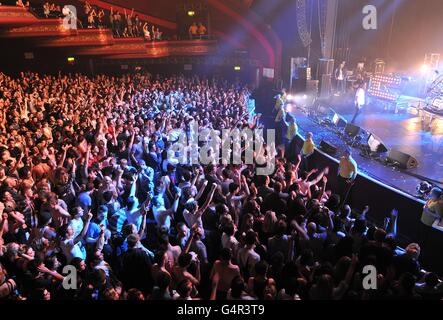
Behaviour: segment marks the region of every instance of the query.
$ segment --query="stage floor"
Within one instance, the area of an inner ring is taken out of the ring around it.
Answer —
[[[389,149],[395,149],[414,156],[419,162],[418,168],[401,171],[395,168],[387,166],[375,160],[369,159],[360,155],[360,150],[354,149],[353,155],[359,166],[359,170],[371,177],[411,195],[416,195],[416,185],[426,179],[421,179],[416,175],[443,182],[443,119],[435,119],[430,132],[423,130],[424,126],[420,117],[409,113],[404,110],[396,114],[392,111],[383,110],[383,106],[377,105],[366,106],[356,120],[355,124],[374,134],[380,138]],[[323,140],[329,141],[340,149],[340,153],[347,146],[338,135],[331,130],[317,123],[299,110],[294,110],[293,114],[297,120],[300,134],[304,136],[309,131],[314,132],[314,140],[317,145]],[[328,105],[350,122],[353,116],[354,110],[352,103],[332,103]],[[438,185],[443,187],[443,183]],[[406,174],[410,173],[415,176]]]

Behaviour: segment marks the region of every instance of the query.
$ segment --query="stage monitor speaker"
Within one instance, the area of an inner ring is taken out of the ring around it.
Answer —
[[[394,149],[391,149],[388,155],[388,161],[394,162],[397,163],[400,168],[407,169],[417,168],[419,163],[418,162],[415,158],[410,155]]]
[[[297,93],[299,93],[306,92],[307,86],[307,80],[305,79],[296,79],[293,84],[293,86],[292,90],[293,90]]]
[[[291,90],[295,90],[296,93],[306,92],[308,81],[311,80],[311,68],[305,67],[307,66],[302,66],[297,69],[298,78],[294,80],[292,85]]]
[[[368,142],[367,142],[369,146],[371,151],[377,153],[384,153],[388,151],[388,149],[382,141],[381,139],[374,135],[375,134],[370,133],[368,140]]]
[[[307,80],[311,80],[311,68],[306,66],[302,66],[298,68],[298,78],[301,79]]]
[[[349,136],[351,137],[355,137],[360,133],[361,129],[360,127],[350,123],[348,123],[345,128],[345,133]]]
[[[320,149],[326,153],[333,156],[337,154],[338,152],[338,148],[330,143],[326,141],[322,140],[320,144]]]
[[[334,112],[334,115],[332,119],[332,122],[336,127],[341,128],[345,128],[347,124],[347,123],[346,119],[339,115],[338,113]]]

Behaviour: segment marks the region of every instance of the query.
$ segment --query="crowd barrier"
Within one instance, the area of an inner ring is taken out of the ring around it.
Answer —
[[[404,248],[410,243],[415,242],[419,244],[421,248],[420,260],[422,268],[436,272],[443,276],[443,260],[440,255],[443,253],[443,234],[440,230],[422,225],[420,219],[424,202],[399,190],[393,188],[362,173],[359,173],[356,179],[355,184],[352,188],[347,203],[353,208],[362,210],[366,205],[370,205],[370,212],[366,215],[368,220],[374,223],[379,227],[383,226],[384,218],[389,215],[392,209],[396,208],[398,212],[397,238],[399,246]],[[317,149],[313,155],[313,161],[316,167],[322,168],[327,167],[331,168],[328,177],[328,189],[336,190],[337,186],[338,162],[336,159]],[[297,148],[301,148],[304,140],[301,136],[297,136]]]

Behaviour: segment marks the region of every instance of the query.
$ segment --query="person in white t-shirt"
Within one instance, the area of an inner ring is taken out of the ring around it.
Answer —
[[[186,223],[189,228],[192,228],[195,224],[202,230],[204,230],[202,219],[203,213],[207,210],[209,206],[212,201],[214,193],[217,187],[217,184],[212,184],[210,191],[205,202],[202,207],[199,207],[197,201],[191,198],[185,205],[185,209],[183,212],[183,216]],[[201,238],[204,239],[204,231]]]
[[[360,114],[361,110],[366,103],[366,84],[360,84],[358,88],[355,95],[355,106],[356,110],[352,120],[351,123],[354,123],[358,115]]]
[[[82,230],[80,234],[76,237],[74,237],[74,230],[70,224],[66,224],[59,229],[59,233],[62,239],[60,243],[60,247],[67,260],[68,265],[72,259],[76,258],[80,258],[85,261],[86,257],[86,250],[81,241],[86,235],[87,231],[89,227],[89,224],[93,216],[90,212],[88,214]]]

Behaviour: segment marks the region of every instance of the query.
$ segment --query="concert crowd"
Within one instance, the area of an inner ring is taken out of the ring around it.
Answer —
[[[190,134],[192,121],[198,122],[198,132],[261,128],[260,116],[249,110],[249,88],[217,78],[151,76],[148,72],[119,76],[51,75],[24,72],[16,77],[0,74],[0,299],[27,300],[355,300],[382,299],[440,299],[443,295],[443,286],[435,273],[422,271],[419,263],[420,245],[412,242],[403,252],[397,249],[395,233],[375,226],[365,218],[370,208],[350,208],[336,191],[328,189],[329,170],[306,160],[306,150],[295,150],[296,121],[280,109],[278,115],[285,125],[277,148],[265,148],[256,157],[265,156],[275,161],[275,171],[270,175],[257,175],[259,164],[223,164],[216,162],[204,165],[173,161],[168,152],[179,138]],[[376,266],[376,289],[366,291],[363,270],[366,265]],[[211,142],[204,139],[198,143],[201,148]],[[397,212],[393,211],[390,218],[395,220]]]

